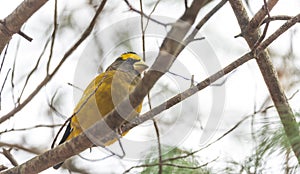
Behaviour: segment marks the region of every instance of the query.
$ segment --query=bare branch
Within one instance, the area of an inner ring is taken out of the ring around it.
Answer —
[[[248,20],[249,24],[246,26],[246,25],[242,27],[248,27],[246,28],[248,29],[242,30],[243,33],[246,32],[252,33],[255,32],[262,22],[264,20],[265,16],[269,14],[269,10],[270,12],[276,4],[277,4],[278,0],[268,0],[266,9],[265,6],[265,2],[264,5],[262,7],[254,16],[249,22]],[[264,10],[267,9],[268,9],[268,11]]]
[[[3,148],[3,152],[2,152],[5,157],[10,161],[13,166],[17,166],[18,164],[18,163],[11,153],[10,152],[11,148],[10,150],[5,150],[7,149]]]
[[[54,45],[56,38],[55,40],[57,28],[58,23],[57,25],[57,0],[55,0],[54,9],[54,15],[53,19],[54,17],[53,23],[54,29],[53,29],[51,41],[50,52],[46,68],[47,76],[49,73],[50,64],[52,57],[53,53]]]
[[[25,131],[34,129],[39,128],[52,128],[62,126],[62,124],[53,124],[49,125],[39,124],[41,125],[36,125],[31,127],[25,128],[16,128],[18,129],[14,128],[7,130],[5,130],[0,132],[0,135],[5,133],[19,131]]]
[[[153,120],[153,125],[154,125],[157,138],[158,152],[159,157],[158,155],[159,162],[158,167],[159,165],[159,172],[157,173],[161,174],[163,173],[163,169],[162,166],[163,168],[162,159],[162,154],[161,145],[160,136],[159,129],[157,123],[155,119],[151,119]]]
[[[1,123],[7,120],[29,103],[34,96],[41,90],[44,85],[48,83],[57,72],[60,68],[62,65],[67,59],[81,44],[90,34],[92,31],[96,23],[98,17],[104,7],[106,0],[104,0],[99,7],[96,12],[91,22],[84,32],[83,32],[81,36],[78,40],[64,55],[59,63],[53,71],[53,72],[47,75],[44,79],[28,97],[21,103],[15,108],[5,115],[0,118],[0,123]]]
[[[262,24],[273,21],[282,20],[291,20],[289,19],[293,18],[293,16],[279,15],[277,16],[272,16],[268,17],[263,20]]]
[[[202,40],[202,38],[196,39],[195,38],[195,37],[198,32],[209,19],[222,7],[223,7],[228,0],[223,0],[220,2],[210,11],[200,20],[202,21],[199,21],[197,25],[190,35],[185,39],[184,44],[187,44],[193,41],[198,40]]]
[[[129,102],[134,109],[137,105],[138,106],[158,79],[169,69],[181,50],[177,49],[182,45],[177,41],[182,41],[188,31],[194,22],[199,11],[207,1],[194,0],[189,8],[185,12],[180,19],[176,22],[168,33],[166,38],[163,42],[158,57],[148,72],[146,73],[141,81],[127,99],[123,101],[111,112],[93,126],[87,129],[87,133],[95,135],[95,139],[91,139],[86,136],[86,134],[81,134],[74,138],[62,144],[57,147],[46,152],[12,169],[6,171],[3,173],[14,173],[18,172],[29,173],[37,173],[64,160],[69,157],[79,153],[87,148],[93,146],[95,142],[99,142],[99,144],[104,144],[110,140],[116,138],[115,132],[114,130],[118,129],[125,120],[118,114],[118,108],[124,108],[129,110],[124,113],[130,113],[132,112],[131,108],[122,106],[127,106]],[[102,1],[103,7],[104,5],[106,1]],[[110,133],[114,134],[112,137]]]
[[[9,167],[3,166],[5,165],[0,165],[0,172],[3,170],[5,170]]]
[[[287,21],[278,29],[263,42],[257,47],[257,50],[262,50],[266,48],[267,47],[282,34],[292,27],[294,25],[299,22],[300,22],[300,14],[299,14],[294,17],[293,17]]]
[[[186,90],[181,93],[178,94],[161,104],[152,109],[152,110],[145,113],[138,117],[137,117],[130,121],[130,123],[125,123],[122,127],[122,132],[129,130],[134,127],[142,123],[147,120],[151,119],[151,118],[165,110],[166,110],[182,101],[191,96],[200,90],[201,90],[208,86],[222,77],[253,58],[252,53],[248,53],[243,56],[227,66],[223,69],[217,72],[196,85],[197,86],[193,86]]]
[[[24,84],[20,94],[16,102],[19,103],[20,103],[20,101],[22,97],[24,91],[29,81],[29,80],[34,73],[37,69],[39,65],[40,61],[42,58],[44,54],[49,43],[50,39],[47,39],[47,40],[41,53],[36,63],[34,68],[31,70],[27,76]]]
[[[269,22],[267,22],[264,28],[262,35],[260,37],[256,42],[252,48],[251,48],[252,50],[257,48],[258,45],[262,42],[265,37],[269,26]],[[268,8],[266,0],[264,0],[264,6],[263,6],[267,13],[267,17],[270,18],[270,12]]]
[[[300,163],[300,145],[299,128],[292,110],[288,103],[287,99],[278,79],[276,72],[268,54],[264,51],[258,53],[256,59],[259,67],[272,99],[274,103],[282,123],[284,128],[290,144],[298,160],[298,163]],[[256,21],[257,26],[249,25],[250,20],[242,3],[240,0],[229,0],[236,17],[238,21],[244,37],[248,44],[251,49],[259,38],[259,32],[255,30],[259,27],[266,14],[261,16],[262,15],[256,15],[253,17],[260,16],[256,19],[252,19],[252,21]],[[276,38],[281,34],[293,25],[299,21],[300,14],[290,20],[285,23],[281,28],[285,29],[279,29],[263,42],[256,50],[263,50]],[[278,1],[274,0],[269,0],[268,4],[274,2],[273,6]],[[271,10],[272,6],[268,6],[268,9]],[[245,29],[250,26],[251,29],[245,30]],[[256,32],[244,32],[249,30]],[[276,33],[280,34],[279,35],[275,34]]]
[[[149,15],[147,15],[136,9],[132,7],[132,5],[127,1],[129,0],[124,0],[124,1],[127,5],[131,11],[133,11],[142,15],[148,19],[156,23],[166,27],[167,26],[171,24],[166,24],[155,19],[154,19]]]
[[[166,166],[170,166],[179,168],[190,169],[195,169],[193,170],[197,169],[202,168],[206,166],[210,163],[216,160],[213,160],[211,161],[201,165],[195,166],[185,166],[169,163],[162,163],[161,165]],[[152,164],[144,164],[136,166],[134,166],[130,168],[123,172],[123,174],[130,172],[132,169],[139,168],[150,167],[154,167],[159,165],[161,164],[159,163],[154,163]]]
[[[9,75],[11,69],[10,68],[7,72],[4,80],[0,91],[0,111],[1,109],[1,104],[2,98],[1,100],[2,96],[2,92],[6,83],[8,75]]]
[[[122,127],[122,131],[130,130],[132,128],[142,123],[147,120],[151,119],[152,118],[156,115],[176,104],[197,92],[197,91],[202,89],[208,86],[217,80],[235,69],[249,60],[253,57],[252,53],[251,52],[246,54],[223,69],[214,74],[203,81],[181,93],[178,94],[160,105],[154,108],[150,111],[134,119],[129,123],[124,124]],[[257,51],[256,53],[258,54],[265,50],[268,45],[285,31],[300,20],[300,14],[295,17],[289,21],[281,27],[264,42],[260,45],[259,45],[255,51]]]
[[[18,30],[18,34],[24,38],[28,41],[31,42],[33,39],[26,34],[20,30],[19,32]]]
[[[13,144],[2,142],[0,142],[0,147],[6,147],[13,148],[25,151],[30,153],[35,154],[37,155],[41,153],[42,152],[35,150],[37,149],[32,149],[24,147],[18,144]]]
[[[46,0],[25,0],[9,15],[0,23],[0,39],[1,37],[0,44],[0,53],[1,53],[5,46],[10,40],[13,34],[18,33],[23,24],[42,6],[48,1]]]
[[[9,46],[9,42],[7,45],[4,53],[3,56],[0,67],[0,74],[2,69],[7,53],[8,48]]]

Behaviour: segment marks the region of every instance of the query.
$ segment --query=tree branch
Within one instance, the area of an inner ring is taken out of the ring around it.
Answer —
[[[1,54],[5,46],[10,40],[13,34],[18,33],[23,24],[42,6],[49,0],[25,0],[9,15],[0,23],[0,52]]]
[[[212,75],[201,82],[194,86],[192,86],[188,89],[174,96],[163,103],[155,107],[154,108],[138,117],[135,118],[129,122],[124,124],[121,128],[122,132],[127,131],[140,124],[152,118],[156,115],[164,111],[186,99],[194,94],[199,91],[207,87],[225,75],[229,73],[246,62],[252,59],[253,57],[252,53],[247,53],[221,70]]]
[[[48,83],[57,72],[60,68],[62,65],[67,59],[81,44],[90,34],[92,31],[96,23],[97,19],[97,18],[103,9],[106,2],[106,0],[103,0],[101,4],[97,10],[91,22],[84,32],[83,32],[81,36],[75,44],[65,53],[63,57],[59,63],[51,73],[47,75],[44,79],[28,97],[21,103],[15,108],[5,115],[0,118],[0,124],[5,121],[12,117],[13,115],[19,111],[31,101],[33,97],[35,97],[37,93],[41,90],[44,85]]]
[[[138,106],[158,79],[169,69],[182,49],[178,49],[182,47],[181,43],[182,41],[194,22],[200,9],[208,1],[204,0],[194,0],[191,5],[177,22],[173,24],[172,28],[168,33],[166,38],[163,42],[158,57],[150,69],[145,75],[141,81],[127,99],[121,102],[115,109],[94,125],[83,133],[67,142],[36,157],[16,167],[2,173],[37,173],[66,159],[96,144],[101,146],[110,140],[117,138],[115,131],[122,125],[127,118],[122,118],[118,112],[121,107],[127,117],[132,112],[131,108]],[[113,132],[114,136],[109,137]],[[129,102],[132,107],[128,107]]]
[[[261,72],[270,94],[278,113],[284,128],[286,134],[288,138],[292,148],[298,160],[298,163],[300,163],[300,143],[299,130],[297,122],[295,121],[295,117],[285,95],[285,94],[281,86],[276,72],[268,54],[266,51],[261,51],[263,52],[257,53],[256,59]],[[229,0],[231,5],[239,24],[243,34],[243,36],[251,49],[259,38],[261,34],[256,30],[259,26],[261,22],[256,22],[256,26],[251,26],[253,32],[245,32],[245,29],[250,26],[249,24],[250,20],[242,3],[240,0]],[[288,28],[297,22],[298,16],[292,19],[296,21],[289,20],[284,26],[288,26],[285,28]],[[265,43],[271,44],[269,43],[279,36],[270,37],[258,47],[263,46],[263,48]],[[251,21],[258,21],[262,20],[266,16],[260,17],[256,19],[252,19]],[[276,1],[269,0],[268,4]],[[285,30],[280,30],[281,33]],[[269,10],[272,9],[268,6]],[[256,17],[257,15],[253,16]]]
[[[41,153],[41,152],[37,150],[24,147],[18,144],[13,144],[2,142],[0,142],[0,147],[6,147],[18,149],[34,154],[38,154],[37,155]]]
[[[275,5],[276,5],[279,0],[269,0],[267,3],[267,7],[265,7],[265,3],[261,8],[254,16],[249,22],[248,26],[247,24],[247,28],[246,30],[251,33],[255,32],[259,26],[260,26],[268,12],[266,9],[268,9],[270,12]]]

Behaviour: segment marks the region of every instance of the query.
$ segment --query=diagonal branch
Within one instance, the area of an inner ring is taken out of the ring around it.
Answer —
[[[249,26],[248,24],[247,27],[248,32],[252,33],[255,32],[260,25],[263,21],[266,15],[268,15],[268,11],[264,10],[267,9],[271,11],[274,6],[276,5],[279,0],[270,0],[266,3],[268,4],[264,4],[261,8],[254,16],[249,22]],[[266,7],[264,6],[266,5]]]
[[[145,113],[140,116],[135,118],[129,122],[124,124],[121,128],[122,132],[127,131],[140,124],[152,118],[156,115],[168,109],[184,100],[193,95],[199,91],[205,88],[227,74],[231,72],[235,69],[253,58],[253,56],[251,52],[250,52],[241,57],[227,66],[221,70],[212,75],[201,82],[194,86],[192,86],[188,89],[174,96],[163,103],[155,107],[149,111]]]
[[[9,15],[3,20],[1,21],[0,26],[0,52],[1,54],[5,46],[10,40],[13,34],[18,33],[23,24],[41,7],[49,0],[25,0]]]
[[[254,56],[252,52],[249,52],[240,58],[230,64],[221,70],[212,75],[196,85],[188,89],[183,92],[178,94],[159,105],[149,111],[125,124],[121,127],[122,132],[125,132],[142,123],[152,118],[156,115],[173,106],[184,100],[197,92],[212,84],[214,82],[243,64],[248,61]],[[298,15],[292,18],[284,24],[269,37],[263,42],[259,45],[255,51],[256,53],[257,54],[264,51],[269,45],[283,33],[296,23],[300,21],[300,14],[298,14]]]
[[[83,32],[81,36],[78,40],[64,55],[59,63],[51,73],[47,75],[44,79],[28,97],[21,103],[15,108],[5,115],[0,118],[0,124],[5,121],[12,117],[13,115],[22,109],[31,101],[33,97],[35,97],[37,93],[41,90],[44,85],[47,84],[58,71],[63,64],[67,59],[81,44],[90,34],[92,31],[96,23],[97,19],[97,18],[102,11],[106,2],[106,0],[103,0],[101,4],[97,10],[91,22],[84,32]]]
[[[99,121],[85,132],[67,142],[36,157],[16,167],[2,173],[37,173],[42,171],[86,149],[93,146],[95,144],[99,145],[104,144],[110,140],[110,138],[115,139],[117,136],[115,132],[124,122],[127,118],[122,118],[117,111],[121,108],[124,114],[128,117],[132,110],[130,109],[138,106],[158,79],[169,69],[176,58],[181,51],[182,44],[181,43],[194,22],[199,11],[207,1],[205,0],[194,0],[189,8],[185,12],[180,19],[176,22],[168,33],[160,48],[160,52],[156,60],[150,69],[148,73],[146,73],[144,77],[132,93],[130,94],[129,98],[123,101],[111,112],[103,119]],[[114,133],[114,137],[107,137],[112,133]],[[128,107],[129,102],[132,107]]]

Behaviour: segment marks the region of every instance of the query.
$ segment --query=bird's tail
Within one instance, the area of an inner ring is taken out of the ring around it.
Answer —
[[[60,144],[64,143],[67,139],[71,132],[71,123],[70,121],[63,136],[60,142],[58,143]],[[59,163],[53,166],[54,169],[59,169],[57,168],[61,167],[61,165],[65,162],[60,162],[62,163]]]

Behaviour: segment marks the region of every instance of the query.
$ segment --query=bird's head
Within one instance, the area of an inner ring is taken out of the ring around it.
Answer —
[[[141,58],[141,57],[136,54],[137,53],[132,52],[128,52],[123,54],[114,61],[106,70],[107,71],[114,70],[127,71],[125,72],[134,70],[135,72],[136,73],[141,74],[144,70],[148,68],[148,67],[145,63]]]

